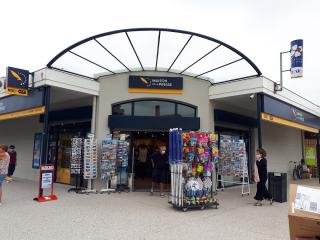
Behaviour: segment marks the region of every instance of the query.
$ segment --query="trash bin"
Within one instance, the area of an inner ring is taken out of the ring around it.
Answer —
[[[287,202],[287,173],[269,172],[268,175],[268,187],[269,191],[273,197],[273,201],[283,203],[283,202]]]

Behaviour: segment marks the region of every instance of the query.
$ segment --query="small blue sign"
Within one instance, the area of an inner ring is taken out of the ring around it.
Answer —
[[[129,77],[129,89],[139,88],[140,89],[149,89],[168,90],[183,90],[183,78],[181,77],[168,77],[140,76],[136,76],[132,75],[130,76]]]
[[[28,70],[21,69],[10,67],[8,67],[7,70],[7,93],[9,94],[27,96],[28,94],[29,80],[29,76],[30,74]]]
[[[291,42],[291,51],[290,49],[291,57],[291,78],[295,78],[302,77],[303,75],[303,41],[302,39],[298,39]]]

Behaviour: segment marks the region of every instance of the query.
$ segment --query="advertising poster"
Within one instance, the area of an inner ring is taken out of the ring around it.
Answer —
[[[305,147],[305,152],[306,164],[309,166],[315,166],[316,164],[316,147]]]
[[[42,133],[36,133],[34,136],[34,140],[33,155],[32,168],[35,169],[39,169],[40,165],[41,157],[41,153],[42,137]]]
[[[303,41],[302,39],[298,39],[291,42],[291,48],[290,52],[291,54],[291,78],[298,78],[303,76]]]
[[[52,172],[45,172],[47,173],[42,173],[42,182],[41,184],[42,188],[51,188],[52,184],[53,176]]]

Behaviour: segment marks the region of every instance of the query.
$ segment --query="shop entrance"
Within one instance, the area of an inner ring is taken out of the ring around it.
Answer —
[[[48,161],[55,164],[55,178],[56,182],[71,185],[75,185],[77,176],[75,175],[71,175],[70,167],[72,150],[71,145],[71,139],[75,137],[85,137],[90,130],[91,124],[90,122],[83,122],[85,123],[63,124],[52,126],[51,125],[49,139],[48,157]]]
[[[133,163],[132,167],[135,174],[134,177],[134,189],[137,191],[149,191],[151,188],[152,178],[152,174],[153,170],[151,157],[158,149],[162,145],[166,146],[168,150],[169,140],[169,136],[167,132],[154,132],[139,131],[135,132],[131,132],[132,149],[132,153],[134,153],[132,157]],[[166,184],[165,189],[168,189],[169,183],[170,181],[169,166],[167,170]]]

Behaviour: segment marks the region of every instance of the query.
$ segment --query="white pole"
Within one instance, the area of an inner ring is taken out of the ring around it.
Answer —
[[[92,111],[91,128],[91,133],[95,135],[95,138],[96,136],[96,134],[95,134],[96,130],[96,110],[97,100],[97,96],[93,96]],[[92,191],[93,183],[92,179],[88,179],[88,183],[87,187],[90,191],[91,189]]]

